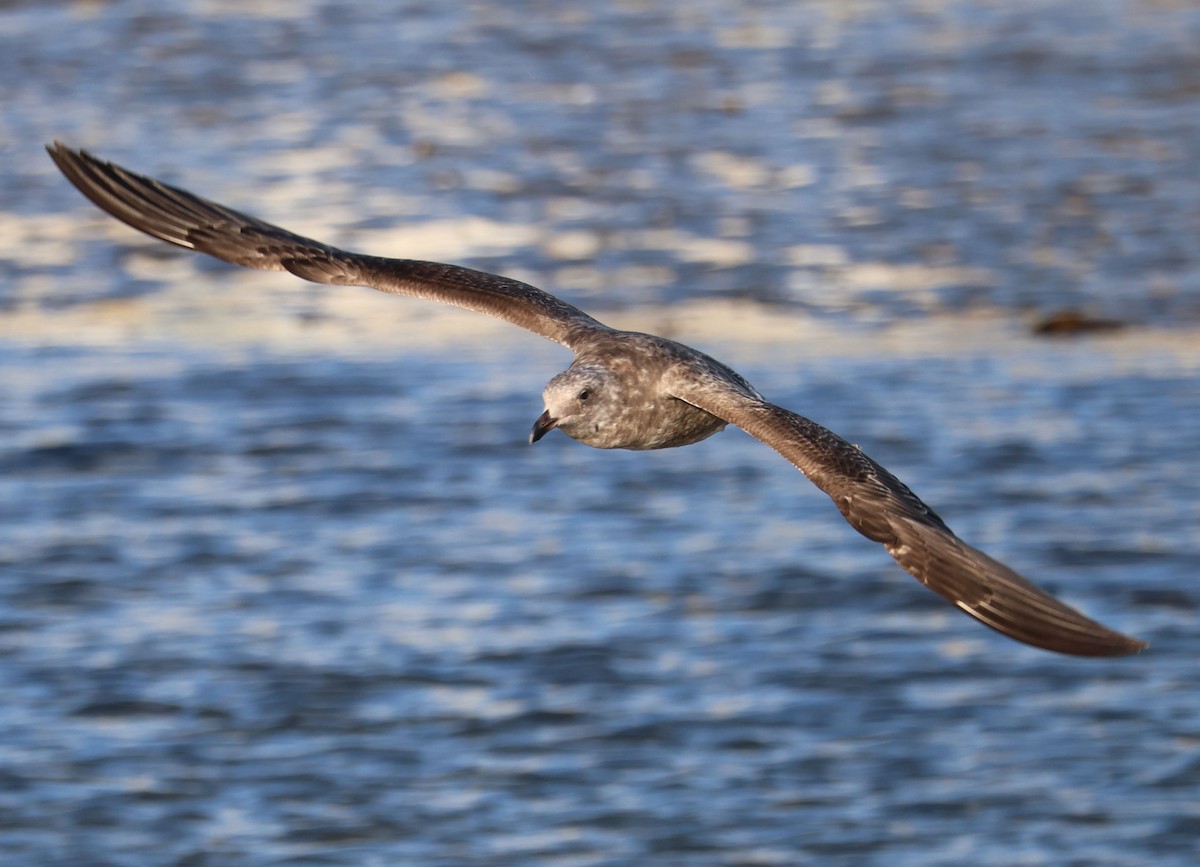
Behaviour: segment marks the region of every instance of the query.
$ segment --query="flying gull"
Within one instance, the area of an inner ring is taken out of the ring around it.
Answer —
[[[906,485],[852,444],[815,422],[769,402],[735,371],[698,350],[657,336],[613,329],[548,293],[515,280],[454,265],[362,255],[326,245],[56,142],[47,151],[64,175],[97,206],[132,227],[164,241],[246,267],[287,272],[316,283],[367,286],[390,294],[416,296],[485,313],[523,327],[575,352],[573,364],[550,380],[543,393],[545,410],[533,426],[529,440],[535,443],[554,428],[591,447],[642,450],[676,447],[698,442],[733,424],[780,453],[831,498],[852,528],[881,545],[915,578],[982,623],[1018,641],[1059,653],[1096,657],[1134,654],[1147,644],[1106,627],[1056,599],[1007,566],[962,542]]]

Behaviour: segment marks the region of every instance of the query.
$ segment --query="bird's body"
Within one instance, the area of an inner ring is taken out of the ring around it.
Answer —
[[[726,427],[726,420],[677,396],[667,384],[674,379],[683,382],[700,377],[712,377],[724,388],[743,388],[747,394],[757,394],[740,376],[712,358],[685,345],[653,335],[623,331],[598,332],[568,369],[551,380],[543,394],[545,403],[558,428],[576,440],[595,448],[647,450],[685,446],[705,439]]]
[[[56,143],[48,149],[59,168],[88,198],[111,215],[154,237],[247,267],[286,271],[318,283],[368,286],[388,293],[426,298],[497,316],[564,345],[576,353],[571,367],[551,379],[543,393],[546,410],[534,425],[530,439],[535,442],[555,427],[589,447],[642,450],[678,447],[704,440],[732,423],[776,450],[830,496],[851,527],[880,544],[912,575],[968,614],[1016,640],[1057,652],[1088,656],[1115,656],[1137,652],[1146,644],[1100,625],[1047,593],[1014,571],[961,541],[909,488],[858,448],[817,423],[767,401],[745,379],[724,364],[688,346],[654,335],[614,330],[546,292],[518,281],[453,265],[362,255],[326,245]]]

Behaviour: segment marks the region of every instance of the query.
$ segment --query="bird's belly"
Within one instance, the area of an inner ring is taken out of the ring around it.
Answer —
[[[628,426],[635,434],[614,440],[611,445],[601,447],[635,450],[652,450],[685,446],[705,439],[725,428],[727,423],[721,419],[682,401],[671,399],[667,405],[657,404],[652,411],[640,412],[637,424]]]

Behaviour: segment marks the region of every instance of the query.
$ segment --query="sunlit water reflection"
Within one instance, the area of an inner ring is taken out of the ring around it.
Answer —
[[[815,3],[555,4],[3,4],[0,14],[0,615],[0,846],[5,864],[1112,865],[1194,863],[1200,759],[1195,653],[1200,385],[1197,13],[1185,5]],[[767,395],[846,434],[904,478],[963,535],[1100,618],[1153,643],[1135,660],[1077,661],[1028,650],[978,627],[914,583],[776,455],[734,430],[685,450],[648,454],[594,452],[558,436],[527,446],[543,382],[567,362],[562,350],[497,322],[358,290],[305,286],[286,276],[242,272],[154,245],[98,214],[58,177],[39,147],[55,136],[329,240],[382,253],[467,262],[533,280],[614,321],[694,341],[740,369]],[[1072,343],[1029,337],[1028,320],[1066,305],[1134,324],[1123,332]]]

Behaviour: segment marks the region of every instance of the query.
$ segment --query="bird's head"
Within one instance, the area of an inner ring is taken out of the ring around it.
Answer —
[[[595,447],[604,448],[614,447],[607,441],[614,429],[614,424],[623,410],[611,371],[596,365],[575,365],[551,379],[543,391],[545,410],[535,423],[530,434],[530,442],[535,443],[552,430],[556,428],[576,440]]]

